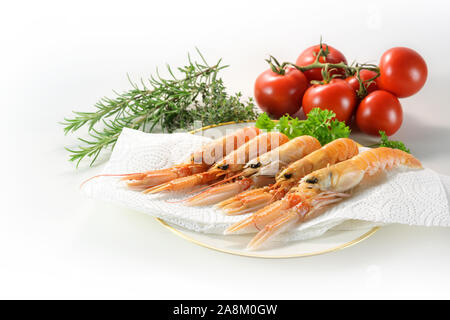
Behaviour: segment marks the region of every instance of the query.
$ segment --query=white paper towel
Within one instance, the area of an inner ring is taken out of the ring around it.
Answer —
[[[287,233],[278,237],[279,240],[298,240],[319,236],[331,228],[338,229],[350,229],[394,223],[425,226],[450,226],[450,216],[448,200],[450,196],[450,177],[440,175],[429,169],[414,171],[395,171],[377,178],[354,190],[351,197],[326,210],[325,213]],[[186,193],[166,193],[150,195],[128,189],[115,177],[101,177],[89,181],[83,187],[83,192],[92,197],[116,203],[198,232],[221,233],[231,224],[244,218],[247,215],[235,216],[227,216],[213,207],[188,207],[177,201],[187,197]],[[133,173],[169,167],[185,159],[187,155],[205,143],[210,142],[209,138],[186,133],[164,134],[147,134],[136,130],[124,129],[117,142],[113,153],[102,173],[107,174]]]

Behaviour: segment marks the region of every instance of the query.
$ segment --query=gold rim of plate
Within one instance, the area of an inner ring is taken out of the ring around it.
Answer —
[[[370,230],[357,238],[350,241],[334,247],[329,248],[329,249],[299,254],[287,255],[264,255],[255,253],[237,252],[239,251],[228,250],[216,247],[192,238],[188,235],[173,227],[163,220],[159,218],[155,218],[161,225],[168,229],[173,233],[178,236],[188,241],[200,246],[220,252],[229,254],[233,255],[250,257],[255,258],[277,259],[305,257],[319,255],[323,254],[337,251],[354,245],[366,239],[372,235],[381,228],[379,227],[374,227]],[[222,126],[234,124],[255,122],[253,119],[248,121],[243,121],[237,122],[233,121],[217,124],[207,126],[190,131],[189,133],[193,134],[199,132],[212,128]]]

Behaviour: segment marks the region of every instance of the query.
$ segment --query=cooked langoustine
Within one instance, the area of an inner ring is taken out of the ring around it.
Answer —
[[[276,179],[276,183],[268,187],[255,189],[242,192],[236,196],[221,202],[217,206],[221,208],[229,215],[236,215],[255,211],[270,204],[271,203],[284,197],[287,192],[293,187],[306,175],[314,171],[339,162],[349,159],[358,154],[358,144],[349,138],[340,138],[331,142],[319,149],[292,163],[277,175]]]
[[[198,173],[188,176],[172,180],[166,183],[144,190],[144,193],[157,193],[163,191],[178,191],[188,189],[200,185],[210,183],[218,179],[222,179],[235,174],[243,169],[246,163],[255,158],[289,141],[289,138],[283,134],[278,132],[270,132],[261,134],[250,140],[229,154],[205,172]]]
[[[180,178],[203,172],[204,172],[221,159],[260,134],[260,130],[255,127],[246,127],[236,131],[233,133],[206,144],[194,152],[184,161],[180,164],[173,166],[169,168],[124,175],[123,180],[127,181],[128,187],[136,189],[146,189],[152,187]]]
[[[241,230],[254,231],[258,232],[248,245],[248,249],[254,249],[258,247],[271,237],[284,231],[299,223],[307,221],[315,217],[323,211],[319,209],[350,196],[350,190],[360,184],[364,177],[373,175],[381,171],[385,171],[400,167],[406,167],[410,169],[418,169],[422,168],[421,162],[411,155],[401,150],[382,147],[363,152],[353,158],[313,172],[302,178],[298,186],[291,189],[289,193],[282,199],[273,203],[240,222],[233,225],[224,232],[228,234]]]
[[[195,206],[210,205],[231,197],[253,186],[260,186],[267,185],[274,182],[274,178],[279,171],[290,163],[302,158],[321,147],[320,142],[315,138],[311,136],[299,136],[280,146],[248,162],[240,173],[232,177],[235,182],[224,183],[214,187],[209,188],[205,191],[184,201],[187,206]]]

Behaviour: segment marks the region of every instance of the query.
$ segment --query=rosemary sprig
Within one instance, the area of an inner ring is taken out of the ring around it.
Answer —
[[[70,153],[69,161],[77,161],[77,167],[83,158],[91,158],[91,165],[95,162],[102,151],[109,148],[113,148],[123,128],[129,128],[141,130],[145,132],[152,132],[157,128],[170,133],[178,129],[191,130],[195,121],[201,121],[203,125],[208,125],[223,122],[233,121],[252,120],[258,118],[252,99],[242,102],[240,93],[233,95],[228,94],[222,80],[218,75],[221,70],[228,66],[221,65],[221,59],[211,67],[197,49],[201,62],[192,61],[188,54],[188,65],[177,69],[181,76],[176,77],[169,65],[166,66],[171,78],[167,79],[160,76],[156,69],[156,76],[151,76],[147,84],[143,80],[139,85],[129,79],[133,89],[122,93],[115,92],[116,98],[104,97],[95,104],[95,112],[74,112],[74,118],[65,118],[63,123],[65,134],[72,133],[83,127],[87,127],[89,138],[78,138],[81,144],[77,149],[66,148]]]

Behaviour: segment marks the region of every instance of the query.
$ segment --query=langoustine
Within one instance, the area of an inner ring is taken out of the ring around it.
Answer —
[[[195,206],[210,205],[234,196],[243,191],[252,187],[264,186],[274,182],[273,180],[278,172],[289,164],[310,154],[321,147],[320,143],[316,138],[309,136],[299,136],[280,146],[248,162],[244,167],[242,171],[231,178],[232,182],[225,183],[209,188],[205,191],[184,201],[187,206]]]
[[[160,185],[176,179],[207,171],[212,166],[223,158],[260,134],[261,132],[257,127],[245,127],[223,137],[206,144],[191,154],[186,160],[179,164],[166,169],[155,170],[138,173],[128,174],[124,174],[122,180],[127,181],[127,186],[134,189],[146,189]]]
[[[279,200],[306,175],[314,171],[339,162],[349,159],[358,154],[358,144],[349,138],[340,138],[329,143],[319,149],[292,163],[277,175],[276,179],[276,183],[268,187],[249,190],[241,193],[236,196],[221,202],[217,206],[223,209],[229,215],[236,215],[255,211],[270,204],[275,201]]]
[[[313,172],[302,178],[298,186],[294,188],[282,199],[277,201],[255,213],[251,216],[233,225],[225,231],[226,235],[240,230],[257,231],[256,235],[248,245],[248,249],[255,249],[275,235],[285,231],[298,224],[312,219],[322,212],[320,209],[350,196],[349,191],[360,184],[366,176],[371,176],[381,171],[386,171],[400,167],[405,167],[409,169],[418,169],[422,168],[421,162],[411,155],[401,150],[382,147],[363,152],[353,158]]]
[[[209,169],[207,171],[176,179],[170,181],[157,186],[146,189],[142,192],[151,194],[165,191],[178,191],[193,188],[193,187],[209,183],[217,180],[224,179],[237,173],[243,170],[247,162],[289,141],[289,138],[280,132],[266,132],[268,133],[263,133],[250,140],[229,154],[220,161],[215,164]]]

